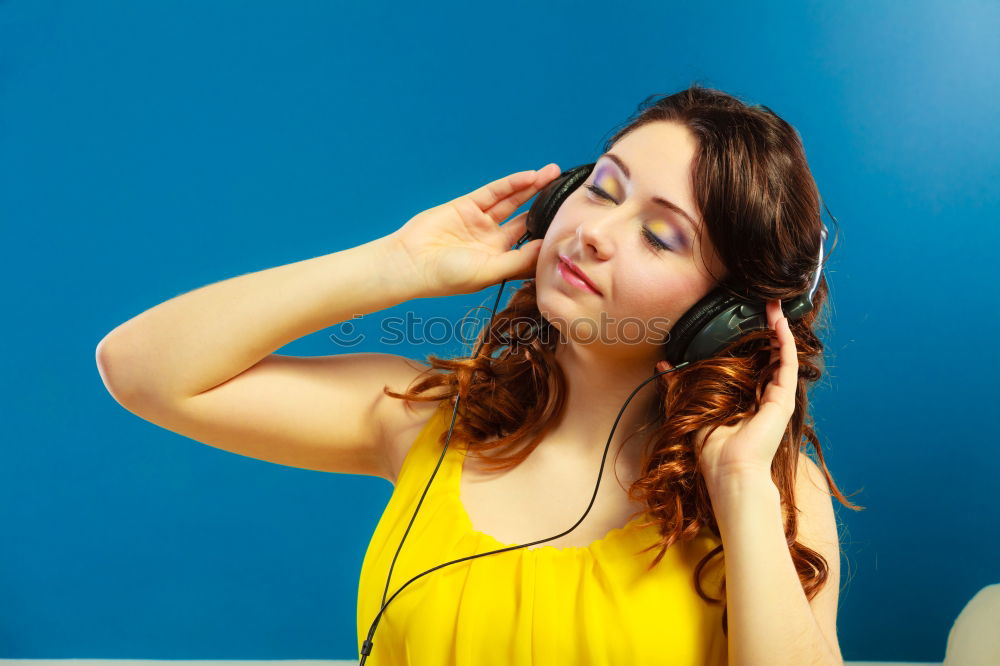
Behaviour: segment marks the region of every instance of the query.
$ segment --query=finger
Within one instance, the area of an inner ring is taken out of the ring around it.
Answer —
[[[511,250],[495,258],[497,272],[509,280],[515,280],[530,279],[534,277],[539,252],[542,242],[540,238],[529,242],[515,250]]]
[[[559,168],[553,162],[535,173],[535,180],[527,187],[517,191],[497,203],[485,212],[497,223],[506,218],[515,210],[541,190],[560,174]]]
[[[559,173],[558,167],[552,169],[549,164],[541,170],[519,172],[488,184],[474,191],[468,195],[484,213],[488,215],[498,224],[555,178]]]
[[[782,338],[779,331],[780,321],[784,317],[779,298],[766,302],[766,314],[769,328],[775,331],[775,339],[771,340],[770,347],[771,351],[769,359],[770,363],[775,363],[779,364],[774,370],[772,374],[772,380],[778,379],[778,371],[780,367]]]
[[[796,387],[798,378],[798,366],[797,349],[794,336],[786,316],[782,315],[778,324],[778,335],[781,345],[780,349],[781,363],[779,370],[779,382],[782,387],[787,387],[793,391]]]
[[[774,371],[765,391],[765,398],[761,411],[766,413],[767,418],[782,416],[786,417],[794,411],[798,372],[797,351],[792,333],[785,317],[776,315],[775,308],[780,311],[780,304],[768,304],[769,315],[773,316],[774,324],[780,347],[778,351],[772,353],[772,360],[776,352],[779,356],[780,361],[778,367]],[[764,409],[770,403],[770,408]]]
[[[500,226],[500,230],[503,232],[507,248],[512,246],[523,236],[527,229],[526,222],[528,211],[525,211]]]
[[[745,428],[747,436],[761,441],[772,440],[780,440],[787,427],[794,408],[794,402],[789,405],[772,399],[764,402],[758,412],[751,417]]]
[[[531,185],[535,180],[536,170],[527,170],[513,173],[485,184],[459,198],[471,200],[481,211],[486,212],[500,201],[520,190]]]
[[[537,170],[527,170],[513,173],[485,184],[464,196],[471,200],[484,212],[488,212],[499,203],[515,194],[531,187],[536,182]],[[497,222],[503,219],[499,218]]]
[[[780,305],[780,300],[776,299],[767,301],[766,306],[766,315],[769,328],[777,332],[780,320],[783,316],[783,312]],[[772,341],[771,348],[777,350],[779,347],[780,337],[779,340]]]

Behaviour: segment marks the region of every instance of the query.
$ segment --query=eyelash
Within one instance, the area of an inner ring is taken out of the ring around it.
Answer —
[[[665,243],[649,231],[648,227],[642,226],[641,233],[645,242],[655,253],[663,250],[675,251],[673,247]],[[598,197],[610,201],[614,201],[608,194],[594,185],[586,184],[584,187]]]

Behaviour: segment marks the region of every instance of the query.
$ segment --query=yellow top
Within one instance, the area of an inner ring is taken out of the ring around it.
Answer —
[[[643,514],[587,546],[559,548],[541,544],[446,565],[407,584],[412,578],[445,562],[518,544],[504,544],[473,528],[460,500],[459,483],[465,451],[454,434],[432,483],[426,486],[440,458],[453,407],[443,400],[409,449],[392,494],[367,549],[360,573],[357,615],[358,655],[383,602],[407,585],[386,607],[375,631],[366,666],[553,666],[610,666],[615,665],[726,666],[729,652],[721,624],[722,605],[705,602],[693,588],[694,565],[720,542],[707,528],[691,542],[673,544],[653,571],[644,572],[658,551],[637,552],[659,538],[656,526],[635,527],[647,517]],[[702,573],[703,589],[710,597],[718,598],[724,566],[719,554]],[[396,560],[387,591],[385,579],[425,487],[427,492]]]

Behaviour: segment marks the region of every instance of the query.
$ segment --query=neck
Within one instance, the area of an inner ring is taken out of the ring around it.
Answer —
[[[565,408],[561,418],[547,437],[547,446],[557,447],[583,454],[604,450],[616,418],[631,393],[655,372],[656,358],[624,357],[605,354],[607,348],[582,346],[574,343],[566,343],[557,345],[555,356],[566,378],[567,392]],[[609,455],[613,455],[629,436],[655,412],[657,397],[657,380],[652,380],[641,387],[622,412],[612,440]],[[630,452],[635,454],[644,437],[634,436],[627,442]]]

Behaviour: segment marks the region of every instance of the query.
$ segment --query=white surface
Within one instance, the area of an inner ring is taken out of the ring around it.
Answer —
[[[944,666],[997,666],[1000,662],[1000,617],[1000,583],[983,587],[965,606],[952,626],[948,636]]]

